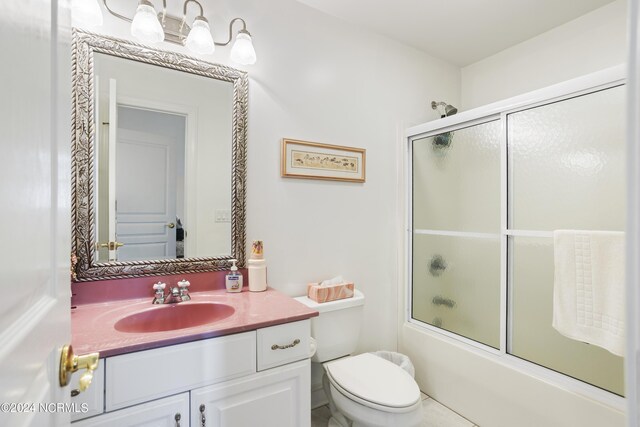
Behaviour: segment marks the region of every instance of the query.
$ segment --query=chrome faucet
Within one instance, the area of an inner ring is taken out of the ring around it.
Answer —
[[[171,287],[166,297],[164,302],[165,304],[178,303],[182,301],[181,296],[180,298],[180,293],[177,287]]]
[[[171,287],[165,296],[164,291],[166,284],[165,283],[159,282],[153,285],[153,288],[155,292],[155,296],[152,303],[155,304],[166,304],[177,303],[191,300],[188,290],[190,283],[189,281],[183,279],[177,283],[178,287]]]

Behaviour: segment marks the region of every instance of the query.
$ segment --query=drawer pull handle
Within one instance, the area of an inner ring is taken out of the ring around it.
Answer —
[[[201,417],[201,427],[206,427],[206,421],[204,411],[205,413],[205,406],[206,405],[202,404],[199,406],[199,410],[201,414],[200,419]]]
[[[80,390],[78,389],[72,389],[70,395],[71,393],[71,397],[75,397],[79,395],[80,394]]]
[[[275,344],[274,343],[271,347],[272,350],[285,349],[286,349],[294,347],[300,343],[300,339],[296,339],[290,344],[284,345],[282,346]]]
[[[176,427],[180,427],[181,414],[180,413],[176,413],[174,418],[176,423]]]

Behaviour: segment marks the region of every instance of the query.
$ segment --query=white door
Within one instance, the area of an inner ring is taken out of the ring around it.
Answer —
[[[96,132],[95,137],[96,144],[95,148],[96,166],[94,179],[96,183],[95,187],[97,194],[94,198],[95,220],[97,226],[95,230],[95,240],[98,244],[94,255],[99,262],[116,261],[116,249],[107,243],[116,241],[115,192],[115,172],[117,132],[117,120],[116,79],[108,79],[108,92],[101,94],[100,85],[100,76],[95,74],[94,79],[95,94],[94,99],[95,128]],[[100,107],[105,99],[107,101],[103,107]],[[100,109],[104,107],[105,113]]]
[[[54,410],[50,404],[69,402],[70,387],[60,388],[58,382],[58,368],[61,346],[70,341],[70,105],[70,14],[65,2],[54,0],[3,1],[0,17],[0,41],[2,101],[0,105],[1,144],[3,163],[0,169],[0,186],[2,237],[0,252],[2,279],[0,286],[3,301],[0,311],[0,404],[0,426],[52,426],[69,424],[69,413]],[[16,405],[7,407],[5,402]]]
[[[109,202],[108,211],[108,220],[104,222],[108,225],[108,242],[117,242],[116,231],[116,175],[117,141],[118,118],[117,113],[117,83],[115,79],[109,79],[109,95],[108,112],[109,116],[108,141],[108,198]],[[108,250],[110,262],[117,260],[117,247],[109,246]]]
[[[117,260],[122,261],[152,259],[176,258],[176,160],[174,145],[170,138],[163,135],[118,128],[116,156],[116,240],[124,245],[117,250]],[[124,110],[119,108],[118,115]]]

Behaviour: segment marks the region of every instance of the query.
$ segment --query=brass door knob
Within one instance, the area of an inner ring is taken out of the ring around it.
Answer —
[[[124,246],[124,243],[119,242],[115,241],[117,242],[109,242],[109,249],[112,250],[116,250],[120,247]]]
[[[175,225],[172,221],[172,223],[168,223],[167,226],[168,228],[172,229],[176,226]]]
[[[93,378],[93,372],[97,369],[99,362],[99,353],[91,353],[84,355],[75,355],[71,345],[66,345],[62,348],[61,355],[59,373],[59,378],[60,386],[63,387],[69,384],[71,374],[81,369],[87,370],[81,376],[79,380],[79,390],[82,392],[88,388]]]
[[[124,243],[111,241],[106,243],[100,243],[98,242],[97,241],[95,245],[96,249],[104,248],[108,248],[110,250],[116,250],[124,245]]]

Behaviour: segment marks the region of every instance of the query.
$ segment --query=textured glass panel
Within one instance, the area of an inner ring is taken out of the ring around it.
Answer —
[[[499,348],[500,306],[500,246],[498,238],[491,239],[425,235],[415,234],[413,241],[413,318],[439,327],[493,347]]]
[[[495,121],[413,141],[413,229],[427,229],[484,232],[498,232],[500,227],[500,146],[499,142],[500,123]]]
[[[624,118],[625,114],[624,87],[617,87],[508,115],[508,144],[510,163],[510,197],[511,203],[510,228],[534,230],[578,229],[623,230],[625,206],[625,167],[624,156],[625,133]]]
[[[623,378],[623,358],[616,356],[601,348],[564,337],[552,327],[554,266],[553,249],[553,240],[549,238],[531,238],[518,237],[510,239],[509,247],[511,252],[512,280],[511,292],[512,308],[511,317],[512,321],[511,354],[621,395],[624,391]]]

